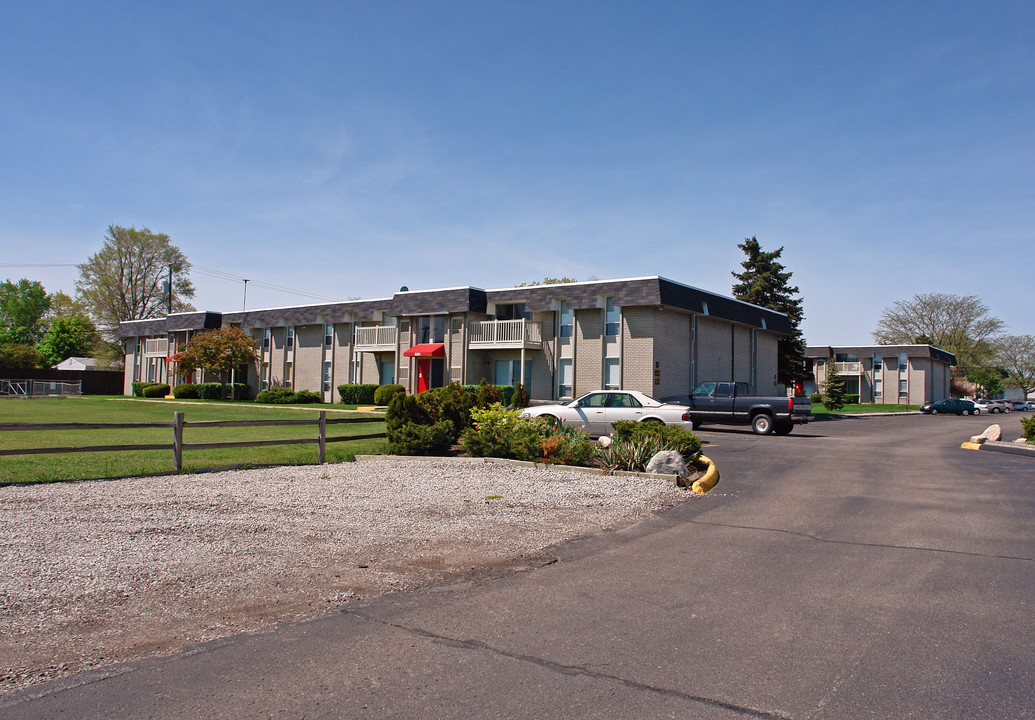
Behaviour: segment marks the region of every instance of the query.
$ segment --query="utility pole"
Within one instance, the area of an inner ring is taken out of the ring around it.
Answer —
[[[247,293],[247,284],[249,281],[249,279],[243,279],[244,285],[244,298],[242,307],[242,311],[246,311]]]
[[[168,314],[172,314],[173,304],[173,266],[171,263],[168,270],[169,274],[168,283]]]

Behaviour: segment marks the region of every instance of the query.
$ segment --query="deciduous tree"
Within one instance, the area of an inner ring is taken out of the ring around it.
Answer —
[[[187,346],[178,358],[178,372],[182,375],[187,375],[198,369],[218,374],[224,387],[223,394],[225,398],[225,386],[231,371],[240,365],[255,362],[256,341],[238,327],[227,327],[196,335],[189,341]]]
[[[879,345],[928,343],[954,354],[963,374],[969,374],[967,369],[985,364],[991,358],[993,342],[1006,326],[1002,321],[990,315],[987,307],[974,295],[960,296],[942,293],[916,294],[911,300],[897,301],[884,310],[872,336]]]
[[[741,264],[744,272],[731,274],[739,281],[732,286],[732,294],[737,299],[786,314],[792,327],[791,334],[779,337],[778,352],[778,381],[785,386],[793,388],[806,378],[805,359],[805,343],[800,327],[803,317],[803,300],[799,295],[799,288],[788,283],[792,275],[779,260],[784,248],[769,252],[763,251],[756,237],[752,236],[737,246],[748,256]]]
[[[1018,387],[1026,398],[1035,388],[1035,336],[1031,335],[1011,336],[1000,337],[994,344],[994,357],[996,365],[1004,370],[1007,374],[1006,384]]]
[[[16,283],[6,280],[0,284],[0,342],[34,346],[42,337],[46,327],[44,320],[51,303],[50,298],[41,283],[23,278]]]
[[[70,357],[82,357],[89,356],[99,339],[96,329],[88,317],[81,315],[74,315],[70,317],[58,317],[53,319],[37,348],[41,364],[51,367]]]
[[[172,245],[168,235],[153,232],[147,228],[138,229],[112,225],[108,229],[102,249],[89,257],[86,262],[78,266],[80,277],[76,284],[78,298],[88,306],[92,317],[105,342],[119,348],[114,335],[121,321],[163,317],[167,312],[171,292],[173,312],[187,312],[195,308],[187,301],[195,295],[195,289],[189,278],[190,263],[178,247]],[[172,272],[172,288],[167,291],[162,285],[169,280],[170,268]]]

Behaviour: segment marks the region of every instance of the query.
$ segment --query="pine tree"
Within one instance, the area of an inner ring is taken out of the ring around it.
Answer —
[[[743,273],[731,273],[738,282],[732,288],[732,295],[739,300],[787,314],[792,330],[789,335],[780,337],[778,343],[778,382],[792,389],[807,377],[805,366],[805,343],[800,327],[803,318],[802,299],[799,295],[799,288],[788,283],[793,274],[785,270],[785,266],[778,261],[783,251],[783,247],[771,252],[764,252],[756,238],[752,236],[737,246],[748,256],[741,264]]]
[[[837,368],[837,362],[831,361],[827,363],[827,376],[824,384],[823,405],[829,410],[835,411],[840,409],[844,406],[845,402],[846,381]]]

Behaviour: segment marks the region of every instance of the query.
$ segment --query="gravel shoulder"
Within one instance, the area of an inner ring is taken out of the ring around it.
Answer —
[[[548,547],[574,537],[621,526],[695,496],[661,479],[610,476],[443,459],[414,461],[386,458],[367,462],[0,488],[0,695],[86,669],[142,657],[169,653],[184,646],[242,632],[253,632],[328,610],[354,599],[487,578],[552,562]]]

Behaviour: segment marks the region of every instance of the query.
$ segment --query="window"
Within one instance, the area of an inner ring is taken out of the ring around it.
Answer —
[[[604,362],[604,388],[610,390],[615,390],[620,388],[620,367],[618,358],[606,358]]]
[[[433,343],[443,343],[445,339],[446,316],[423,316],[418,318],[416,343],[420,344]]]
[[[558,398],[568,398],[572,397],[573,380],[573,360],[570,358],[564,358],[559,360],[558,365]]]
[[[903,378],[899,380],[899,396],[908,396],[908,379]]]
[[[324,333],[324,346],[330,348],[333,344],[334,328],[333,324],[325,324]]]
[[[531,319],[531,313],[525,312],[525,303],[511,303],[507,304],[496,304],[495,317],[498,320],[504,320]]]
[[[293,350],[294,344],[295,335],[293,326],[288,326],[286,329],[286,349],[289,351]]]
[[[908,372],[908,359],[906,353],[902,352],[904,353],[899,353],[899,361],[898,359],[899,367],[899,372],[904,373]]]
[[[879,353],[875,353],[873,357],[873,370],[875,373],[882,372],[882,355]]]
[[[574,318],[574,314],[572,310],[568,308],[567,301],[561,301],[559,313],[560,333],[559,334],[561,338],[573,336]]]
[[[332,363],[326,360],[323,364],[323,374],[322,378],[323,390],[325,392],[330,392],[332,385]]]
[[[519,359],[513,360],[498,360],[494,362],[493,370],[494,382],[498,385],[513,385],[521,381],[527,388],[531,385],[532,363],[531,359],[526,360],[525,367],[524,379],[521,378],[521,363]]]
[[[606,407],[608,404],[609,394],[605,393],[592,393],[583,397],[579,401],[580,407]]]
[[[875,397],[883,397],[883,383],[882,378],[878,377],[874,381],[874,393]]]
[[[269,351],[271,342],[271,328],[265,328],[263,332],[262,350],[265,352]]]
[[[619,307],[615,305],[613,297],[607,297],[605,303],[605,336],[617,336],[619,333],[621,312]]]

